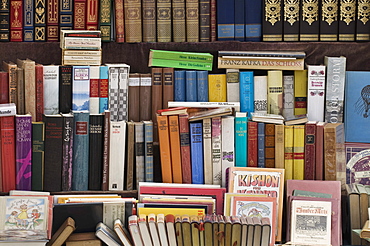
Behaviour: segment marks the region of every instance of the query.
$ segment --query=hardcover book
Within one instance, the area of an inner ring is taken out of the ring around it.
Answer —
[[[128,85],[128,96],[129,94],[128,101],[128,117],[129,121],[133,121],[136,122],[140,121],[140,74],[138,73],[131,73],[129,74]]]
[[[163,68],[152,68],[151,71],[152,77],[152,81],[151,112],[151,118],[153,121],[153,142],[158,142],[158,125],[156,115],[158,110],[162,108],[163,88]]]
[[[72,81],[72,110],[75,111],[80,111],[84,110],[88,111],[90,108],[89,102],[90,94],[90,67],[88,66],[73,66],[72,73]]]
[[[309,0],[302,0],[300,4],[300,11],[299,16],[301,17],[299,23],[300,24],[299,31],[299,40],[302,41],[317,41],[320,39],[319,38],[320,17],[321,9],[320,2],[318,1],[313,2]]]
[[[100,0],[99,5],[99,28],[101,32],[102,42],[110,42],[113,34],[111,23],[112,16],[113,11],[111,10],[112,6],[112,1],[106,0]],[[123,5],[123,0],[122,2],[122,7]],[[117,9],[117,6],[114,8]]]
[[[99,88],[100,66],[90,66],[90,70],[89,97],[89,110],[90,114],[99,114]]]
[[[268,168],[274,168],[275,166],[275,141],[275,126],[274,124],[266,123],[265,126],[265,167]]]
[[[248,121],[248,141],[247,145],[248,151],[247,150],[248,154],[247,166],[250,167],[257,167],[258,165],[258,122],[252,121]]]
[[[68,113],[71,111],[72,107],[72,66],[59,66],[59,99],[60,97],[59,104],[59,111],[62,113]]]
[[[310,121],[305,124],[304,153],[304,179],[307,180],[315,180],[316,168],[316,136],[317,138],[316,130],[316,126],[317,122],[315,121]]]
[[[3,70],[7,72],[9,77],[8,76],[8,81],[9,91],[8,89],[9,95],[9,103],[15,103],[17,106],[17,70],[17,64],[13,63],[15,62],[8,61],[10,62],[5,61],[4,60],[2,64],[3,66]]]
[[[98,24],[99,20],[98,16],[99,8],[99,1],[97,0],[87,0],[86,5],[86,30],[98,30]]]
[[[204,180],[205,184],[213,184],[213,172],[211,171],[213,167],[212,158],[212,120],[213,119],[209,118],[207,119],[203,119],[202,123],[203,131],[202,129],[203,139],[203,153],[204,161],[203,159],[204,167]]]
[[[200,41],[203,42],[207,42],[211,41],[211,15],[210,17],[211,9],[211,1],[209,0],[200,0],[199,3],[199,21],[200,31],[199,29],[200,35]]]
[[[45,125],[44,122],[32,122],[32,158],[31,171],[32,175],[31,184],[32,189],[31,190],[39,191],[43,190],[43,182],[44,176],[43,178],[44,162],[45,159],[44,154],[44,144],[45,138],[44,129]]]
[[[59,66],[57,65],[49,65],[45,66],[45,64],[43,67],[44,81],[44,114],[52,115],[54,114],[58,114],[59,112]]]
[[[200,27],[199,22],[199,0],[185,0],[186,20],[186,41],[189,42],[199,42],[199,31]]]
[[[190,137],[189,128],[188,115],[186,114],[180,114],[179,117],[179,123],[180,145],[181,156],[182,176],[182,182],[185,183],[190,184],[191,182],[191,166]]]
[[[293,134],[294,137],[293,142],[293,179],[303,180],[304,178],[305,165],[304,161],[305,153],[304,145],[305,141],[305,126],[303,125],[294,125],[293,128],[294,133]]]
[[[141,1],[129,0],[124,0],[124,8],[125,14],[124,12],[125,36],[125,41],[128,42],[142,42],[142,12],[141,14],[142,5]]]
[[[320,28],[320,35],[319,37],[320,41],[337,41],[338,39],[338,33],[339,11],[339,0],[322,0],[321,5],[321,9]]]
[[[46,30],[46,41],[51,42],[59,41],[59,14],[60,8],[59,1],[53,0],[48,0],[46,1],[47,7],[47,15],[46,25],[47,23]]]
[[[326,67],[323,65],[308,65],[308,77],[307,100],[307,112],[308,120],[313,121],[324,121],[325,98],[326,76]]]
[[[261,3],[263,3],[262,10],[263,12],[262,17],[262,40],[265,41],[283,41],[283,1],[281,0],[274,1],[270,0],[265,0]]]
[[[35,62],[29,59],[21,60],[22,59],[17,59],[17,63],[18,67],[23,69],[23,81],[24,85],[23,92],[21,86],[18,85],[18,92],[21,94],[18,94],[18,101],[19,105],[21,103],[20,101],[22,97],[24,100],[24,115],[27,111],[27,113],[31,114],[33,122],[34,121],[36,120],[36,86],[35,81],[36,77],[35,68]],[[23,114],[19,112],[18,114]],[[19,74],[17,77],[19,78]]]
[[[5,71],[0,71],[0,88],[3,93],[1,93],[0,98],[0,103],[9,103],[9,76],[7,72]],[[0,33],[0,37],[1,39],[1,35]]]
[[[338,41],[355,41],[356,29],[356,15],[357,1],[345,0],[339,0],[338,21],[339,34],[338,35]]]
[[[186,40],[186,17],[185,0],[173,0],[172,3],[172,17],[173,41],[176,42],[185,42]]]
[[[307,114],[307,70],[303,70],[299,71],[294,71],[294,115],[302,115]]]
[[[125,151],[126,152],[125,177],[125,185],[124,185],[126,190],[131,190],[135,189],[134,186],[135,175],[136,173],[134,169],[135,169],[135,122],[129,120],[126,124],[127,131],[126,134],[127,134],[126,141],[127,143]]]
[[[356,17],[356,41],[369,41],[370,39],[370,35],[368,31],[369,27],[369,22],[366,17],[370,10],[367,6],[369,6],[370,2],[366,0],[358,0],[357,4]]]
[[[208,71],[197,71],[197,101],[200,102],[208,102]]]
[[[245,0],[245,15],[244,13],[245,19],[245,41],[249,41],[260,42],[262,39],[262,12],[263,14],[262,7],[262,1],[255,2],[253,1]]]
[[[109,188],[108,177],[109,179],[109,159],[110,139],[110,113],[107,109],[104,113],[104,120],[103,139],[103,151],[102,170],[102,184],[101,189],[106,192]]]
[[[73,4],[72,0],[62,0],[61,2],[60,0],[59,18],[59,22],[60,30],[71,29],[73,28]]]
[[[43,65],[39,64],[37,64],[35,65],[36,81],[36,121],[42,121],[42,119],[44,112],[44,82]]]
[[[236,112],[235,119],[235,166],[240,167],[246,166],[247,162],[247,135],[248,137],[247,130],[247,118],[246,113],[238,112]]]
[[[89,179],[88,177],[89,183],[89,190],[101,190],[102,179],[103,161],[103,150],[104,118],[104,114],[90,114],[89,119]]]
[[[23,8],[24,4],[22,0],[10,0],[10,41],[15,42],[22,42],[23,40],[23,13],[24,15]]]
[[[78,1],[74,1],[73,9],[74,13],[73,28],[73,30],[86,30],[86,14],[87,16],[86,10],[87,0],[76,0]]]
[[[222,139],[222,134],[221,136],[222,130],[221,117],[215,117],[213,118],[212,119],[212,162],[213,168],[212,166],[213,176],[213,184],[220,185],[222,184],[222,180],[221,173],[222,175],[221,168],[221,157],[222,151],[221,153]]]
[[[0,8],[0,23],[1,21],[0,28],[0,42],[5,42],[10,41],[10,1],[4,1],[4,3]]]
[[[171,5],[171,1],[169,0],[157,0],[156,10],[157,16],[157,42],[171,42],[172,40],[172,26]]]
[[[370,148],[369,143],[345,143],[346,165],[346,183],[349,184],[355,183],[354,184],[368,185],[370,182],[369,183],[369,178],[362,176],[363,173],[365,169],[364,168],[365,159],[366,161],[368,158]]]
[[[142,14],[143,42],[156,42],[156,7],[155,5],[156,1],[154,0],[143,0],[142,3]]]
[[[241,71],[239,74],[240,82],[239,80],[240,96],[240,111],[242,112],[246,112],[248,113],[247,117],[252,112],[254,112],[254,76],[253,71]]]
[[[294,127],[293,125],[289,126],[284,125],[284,162],[285,174],[286,180],[291,179],[293,179],[294,175]]]
[[[185,96],[185,101],[192,102],[196,102],[198,98],[197,91],[198,93],[197,86],[197,72],[194,70],[185,70],[185,85],[186,83],[185,89],[186,87]]]
[[[301,20],[300,15],[300,9],[301,5],[300,1],[283,0],[283,11],[282,9],[283,15],[282,13],[283,19],[283,41],[287,42],[288,41],[299,41],[300,25]]]
[[[204,184],[204,174],[203,149],[203,145],[202,122],[190,122],[189,125],[190,146],[191,150],[191,161],[192,183],[194,184]]]
[[[174,69],[170,67],[168,68],[163,68],[163,88],[162,109],[164,109],[168,108],[168,101],[173,101],[174,99]]]
[[[316,140],[316,166],[315,179],[318,180],[324,180],[324,128],[327,123],[323,122],[317,122],[316,129],[316,137],[315,142]]]
[[[138,186],[138,182],[144,182],[145,180],[145,166],[144,145],[144,123],[142,122],[136,122],[134,123],[135,127],[135,161],[136,171],[135,169],[136,184],[134,184],[134,188]]]
[[[258,124],[257,128],[258,128],[257,132],[258,136],[257,134],[258,145],[257,143],[258,151],[257,155],[258,159],[257,166],[262,168],[266,167],[265,164],[265,123],[261,122],[258,122]]]
[[[227,187],[227,183],[228,177],[227,172],[228,168],[235,166],[234,144],[235,140],[234,138],[235,130],[235,117],[233,116],[223,116],[225,117],[221,117],[221,176],[221,186],[223,187]]]
[[[216,5],[217,11],[216,9],[217,17],[217,40],[220,41],[234,40],[235,38],[235,30],[234,15],[229,13],[234,13],[235,11],[234,0],[230,1],[224,0],[219,0]]]
[[[282,114],[283,104],[283,82],[282,71],[280,70],[272,71],[274,70],[270,70],[268,71],[267,84],[268,88],[267,95],[267,113],[272,114],[276,114],[280,115]]]
[[[62,114],[63,119],[62,138],[63,139],[62,146],[62,181],[62,191],[71,191],[72,187],[72,174],[73,152],[73,131],[74,133],[73,126],[73,114],[69,113],[70,114]]]
[[[209,89],[208,93],[209,97],[209,102],[226,102],[227,100],[227,92],[226,75],[224,74],[209,74],[208,78],[209,84],[208,89]]]
[[[47,11],[46,6],[46,0],[36,0],[35,3],[35,23],[34,21],[35,29],[35,38],[34,36],[35,42],[42,42],[46,41],[46,22],[47,18],[46,15]]]
[[[239,84],[239,69],[226,69],[226,73],[227,91],[227,102],[238,102],[240,101]]]
[[[166,183],[172,183],[173,181],[171,153],[170,142],[169,129],[168,116],[165,116],[157,115],[158,129],[159,142],[160,150],[160,159],[162,174],[162,181]]]
[[[99,77],[99,113],[104,113],[107,109],[108,111],[108,93],[109,87],[108,66],[100,66]]]
[[[152,89],[152,78],[150,73],[145,73],[147,74],[140,74],[140,87],[139,91],[140,97],[141,99],[139,104],[140,112],[140,120],[153,120],[151,119],[151,115]]]
[[[115,0],[114,3],[114,15],[111,16],[114,16],[115,30],[111,30],[112,33],[115,33],[115,41],[119,43],[123,43],[125,40],[125,36],[124,27],[125,29],[124,20],[124,0]],[[109,42],[111,39],[111,37],[109,37]],[[111,8],[108,10],[111,11]]]
[[[154,173],[153,166],[153,122],[151,121],[143,121],[144,125],[144,150],[145,168],[144,166],[145,172],[145,181],[148,182],[153,182],[154,178],[153,177],[153,171]]]
[[[175,70],[174,73],[174,101],[182,102],[186,101],[186,88],[185,71],[187,70]]]

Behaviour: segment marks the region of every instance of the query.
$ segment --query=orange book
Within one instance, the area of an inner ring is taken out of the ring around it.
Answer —
[[[182,170],[181,159],[180,144],[179,123],[178,115],[170,115],[172,116],[168,116],[169,126],[169,130],[171,151],[172,173],[173,182],[176,183],[182,183]]]
[[[169,125],[167,116],[165,116],[157,115],[158,131],[159,142],[160,150],[160,155],[162,174],[162,182],[165,183],[172,183],[173,181],[172,176],[172,172],[171,151],[169,133]]]

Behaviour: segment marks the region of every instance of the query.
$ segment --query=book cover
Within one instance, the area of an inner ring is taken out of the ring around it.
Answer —
[[[71,191],[72,187],[72,174],[73,152],[73,118],[73,114],[69,113],[70,114],[62,114],[63,119],[62,138],[62,174],[61,172],[62,178],[62,191]]]
[[[247,118],[246,113],[238,112],[236,112],[235,119],[235,166],[240,167],[246,166],[247,162],[247,138],[248,134],[247,131]]]
[[[186,101],[186,90],[185,71],[187,70],[175,70],[174,73],[174,101],[182,102]],[[207,93],[208,95],[208,92]]]
[[[194,184],[204,184],[204,169],[203,154],[204,156],[203,149],[203,145],[202,122],[190,122],[189,125],[189,133],[190,141],[191,155],[190,153],[191,158],[191,162],[192,182]]]
[[[102,43],[103,42],[110,42],[113,34],[113,27],[111,26],[113,15],[112,7],[113,5],[112,1],[102,0],[100,0],[99,5],[99,28],[101,32]],[[122,2],[122,7],[123,5],[123,0]],[[115,7],[116,11],[117,7]]]
[[[54,42],[59,41],[59,18],[60,6],[59,1],[53,0],[48,0],[46,1],[47,7],[47,11],[46,18],[47,16],[46,25],[46,41],[49,42]]]
[[[282,0],[273,1],[269,0],[264,0],[262,3],[262,39],[264,41],[283,41],[283,19],[284,21],[283,11],[284,9]]]
[[[99,114],[99,84],[100,70],[100,66],[90,66],[90,74],[89,93],[89,110],[90,114]]]
[[[198,93],[197,86],[197,72],[194,70],[185,70],[185,90],[186,88],[185,95],[185,101],[192,102],[196,102],[198,99],[197,91]]]
[[[133,187],[138,187],[138,182],[142,182],[145,181],[145,166],[144,145],[144,123],[142,122],[136,122],[134,123],[135,127],[135,166],[136,168],[135,173],[136,179],[136,183]]]
[[[146,0],[142,1],[142,29],[143,35],[142,33],[143,42],[156,42],[156,29],[157,31],[156,24],[156,7],[155,5],[156,1],[152,0]]]
[[[125,165],[124,167],[125,159],[125,151],[122,151],[125,149],[126,135],[126,121],[110,121],[109,149],[109,172],[108,176],[109,190],[123,190],[124,186],[124,181]]]
[[[221,173],[222,175],[221,166],[221,157],[222,151],[221,153],[222,143],[222,136],[221,134],[222,130],[221,117],[213,117],[212,120],[212,162],[213,168],[212,166],[213,174],[213,184],[220,185],[222,184],[222,180]]]
[[[36,80],[36,120],[37,122],[42,121],[42,119],[44,112],[44,82],[43,65],[39,64],[36,64],[35,66]]]
[[[263,14],[262,7],[262,1],[255,2],[249,0],[245,0],[245,41],[261,42],[262,38],[262,12]]]
[[[307,70],[302,70],[298,71],[294,71],[294,115],[303,115],[307,113]]]
[[[103,150],[104,118],[104,114],[90,114],[89,119],[89,178],[88,176],[89,184],[89,190],[101,190],[103,165]]]
[[[241,71],[239,74],[239,78],[240,78],[239,82],[240,94],[240,111],[243,112],[247,112],[249,117],[249,113],[254,112],[254,76],[253,71]]]
[[[117,246],[121,245],[120,244],[120,240],[117,234],[104,223],[103,222],[99,222],[96,226],[96,231],[95,235],[101,240],[108,245]]]
[[[227,184],[227,169],[231,167],[235,166],[235,157],[234,150],[235,152],[234,145],[235,141],[234,137],[235,131],[235,117],[233,116],[223,116],[225,117],[221,117],[221,186],[226,188]]]
[[[341,0],[339,1],[338,20],[338,29],[339,27],[338,34],[338,41],[355,41],[356,29],[356,15],[357,1]]]
[[[304,151],[304,179],[307,180],[314,180],[317,178],[315,177],[316,171],[316,136],[317,138],[316,131],[316,126],[317,122],[315,121],[310,121],[305,124]]]
[[[319,41],[319,36],[320,32],[319,31],[321,14],[321,9],[320,2],[318,1],[313,2],[309,0],[302,0],[300,4],[300,11],[299,16],[301,17],[299,23],[299,40],[302,41]]]
[[[200,35],[200,42],[210,42],[211,40],[211,15],[210,17],[211,9],[211,1],[209,0],[200,0],[199,3],[199,21],[200,31],[199,29]]]
[[[157,110],[161,109],[162,108],[163,88],[162,90],[163,84],[163,69],[161,68],[151,68],[152,80],[152,94],[151,99],[152,97],[151,106],[151,118],[153,121],[153,142],[158,142],[158,125],[156,116]]]
[[[370,87],[367,79],[370,75],[370,73],[363,71],[347,71],[345,81],[345,96],[344,100],[345,104],[345,112],[344,116],[345,128],[345,142],[369,142],[368,139],[369,134],[367,128],[363,126],[365,126],[367,122],[368,114],[368,105],[366,99],[366,90]],[[359,128],[362,131],[358,131]]]
[[[99,77],[99,113],[104,113],[107,109],[108,111],[108,91],[109,83],[108,70],[108,66],[100,66]]]
[[[171,5],[171,1],[169,0],[157,0],[156,8],[156,12],[157,16],[156,15],[157,23],[157,42],[170,42],[172,39],[172,26]],[[185,12],[184,15],[185,17]]]
[[[294,126],[286,126],[285,124],[284,129],[284,160],[285,176],[287,180],[289,179],[293,179],[294,175]]]
[[[175,0],[173,1],[172,2],[172,17],[173,41],[176,42],[185,42],[186,40],[186,17],[185,0]]]
[[[196,86],[197,84],[197,101],[200,102],[208,102],[208,71],[196,71],[197,73],[196,77],[197,79]]]
[[[248,121],[248,144],[247,142],[248,150],[248,155],[247,166],[250,167],[257,167],[258,165],[258,122],[250,121]]]
[[[232,1],[223,0],[219,0],[216,5],[217,11],[216,9],[217,17],[217,40],[220,41],[234,40],[235,38],[235,28],[234,15],[229,13],[234,13],[235,9],[235,5],[234,0]]]
[[[44,157],[44,144],[45,138],[44,129],[45,125],[44,122],[32,122],[32,162],[31,166],[32,170],[31,171],[32,175],[31,182],[31,190],[39,191],[43,190],[43,182],[44,176],[43,178],[44,162],[45,158]]]
[[[62,245],[73,232],[76,228],[75,222],[73,218],[69,217],[68,217],[58,229],[52,237],[48,243],[48,246],[53,246]]]
[[[266,167],[265,164],[265,123],[261,122],[258,122],[257,131],[257,139],[258,143],[257,144],[258,149],[257,158],[258,156],[257,166],[262,168]]]
[[[268,76],[264,75],[257,76],[255,74],[254,79],[254,112],[268,113],[267,112],[267,77]]]
[[[307,100],[307,112],[308,120],[313,121],[324,121],[325,98],[326,76],[326,67],[323,65],[308,65],[308,77]]]
[[[211,41],[213,42],[217,40],[217,27],[218,29],[217,22],[217,9],[216,0],[210,0],[211,11],[210,12],[210,17],[211,35]]]
[[[322,41],[337,41],[338,39],[338,33],[339,11],[339,1],[337,0],[322,0],[321,5],[321,6],[320,31],[319,40]]]
[[[370,35],[368,31],[369,27],[369,23],[366,18],[367,13],[369,13],[369,9],[367,7],[370,3],[366,0],[358,0],[357,4],[356,17],[356,41],[366,41],[370,40]]]
[[[72,66],[59,66],[59,109],[60,113],[68,113],[71,111],[72,107]]]
[[[227,89],[226,78],[226,74],[209,74],[208,76],[208,80],[209,84],[208,87],[209,91],[208,92],[209,98],[209,102],[226,102],[227,100]]]
[[[284,75],[283,76],[283,106],[282,115],[286,118],[290,117],[294,117],[294,108],[295,104],[294,91],[294,74],[286,74]]]
[[[304,160],[305,154],[304,144],[305,142],[305,126],[303,125],[294,125],[293,128],[294,133],[293,134],[294,137],[293,142],[293,172],[293,179],[298,179],[302,180],[304,179],[305,163],[305,158]]]
[[[170,68],[163,68],[163,85],[162,89],[163,89],[162,95],[163,93],[162,104],[162,109],[164,109],[168,108],[168,101],[173,101],[174,99],[174,68],[168,67]]]
[[[158,129],[159,142],[160,150],[160,159],[162,174],[162,182],[167,183],[172,183],[173,181],[172,167],[171,152],[170,141],[168,116],[165,116],[157,115]]]
[[[281,115],[282,114],[283,102],[283,80],[282,71],[280,70],[270,70],[268,71],[267,84],[268,89],[267,94],[267,113],[273,114],[277,114]]]
[[[240,96],[239,89],[240,91],[239,84],[239,69],[226,69],[226,73],[227,91],[227,102],[239,102],[240,100]]]
[[[128,96],[129,94],[128,101],[128,120],[136,122],[140,121],[140,101],[141,97],[140,96],[140,74],[138,73],[131,73],[129,74],[128,85]]]
[[[213,171],[210,171],[213,169],[212,156],[212,120],[213,119],[209,118],[207,119],[203,119],[202,122],[203,131],[202,129],[203,139],[203,153],[204,160],[203,158],[204,168],[204,180],[205,184],[213,184]]]
[[[152,120],[151,115],[152,92],[152,78],[150,73],[145,73],[147,74],[140,74],[140,86],[139,90],[140,98],[141,99],[139,104],[140,112],[140,120]]]
[[[22,0],[10,0],[10,41],[13,42],[22,42],[23,40],[23,25],[24,27],[23,18],[23,13],[24,15],[23,8],[24,4]]]
[[[179,123],[180,145],[181,156],[182,176],[182,182],[185,183],[190,184],[191,182],[191,159],[190,154],[191,156],[190,141],[190,135],[189,128],[188,115],[186,114],[180,114],[179,117]]]
[[[154,173],[153,166],[153,122],[151,121],[143,121],[144,125],[144,158],[145,162],[144,166],[145,172],[145,181],[148,182],[153,182],[153,171]]]
[[[57,65],[49,65],[45,66],[44,64],[43,68],[44,80],[44,89],[43,87],[44,93],[43,92],[44,98],[44,114],[52,115],[54,114],[58,114],[59,112],[59,66]]]
[[[186,15],[185,19],[186,27],[186,41],[189,42],[199,42],[199,31],[200,27],[199,22],[199,0],[185,0],[185,7]]]
[[[90,93],[90,67],[88,66],[73,66],[72,71],[72,110],[75,111],[80,111],[84,110],[88,111],[90,107],[89,103]]]
[[[73,111],[73,120],[74,118],[73,127],[73,151],[72,180],[72,190],[77,191],[84,191],[88,190],[89,176],[89,122],[89,113],[82,111]]]
[[[125,42],[142,42],[142,12],[141,14],[142,5],[141,1],[129,0],[124,0],[124,6],[123,6],[125,13],[124,11],[125,37]]]
[[[274,168],[275,166],[275,126],[274,124],[266,123],[265,126],[265,142],[264,140],[265,146],[264,145],[265,154],[265,167],[270,168]]]
[[[370,147],[368,143],[345,143],[346,166],[346,183],[349,184],[356,183],[354,184],[368,185],[370,180],[366,177],[361,176],[361,174],[364,170],[364,165],[363,167],[364,162],[368,157],[368,155]]]

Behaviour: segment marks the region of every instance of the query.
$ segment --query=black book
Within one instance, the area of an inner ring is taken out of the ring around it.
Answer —
[[[370,0],[358,0],[357,6],[356,25],[356,41],[370,41],[370,21],[368,17],[370,14]]]
[[[284,15],[283,30],[283,40],[286,41],[299,41],[300,23],[300,0],[284,0],[283,2],[284,6],[283,15]]]
[[[322,0],[321,8],[320,29],[320,41],[338,41],[338,26],[339,20],[338,22],[339,16],[339,0]]]
[[[59,75],[60,73],[59,80],[59,111],[62,113],[67,113],[71,112],[72,106],[72,66],[59,66]]]
[[[262,37],[263,41],[283,41],[283,0],[263,0],[263,10],[262,33]]]
[[[339,0],[339,20],[338,18],[339,24],[338,22],[339,28],[339,33],[338,37],[339,41],[355,41],[356,25],[356,10],[357,0]]]
[[[103,142],[104,116],[103,114],[98,114],[94,115],[90,115],[89,128],[90,133],[89,138],[90,145],[89,146],[90,150],[89,151],[89,184],[88,186],[89,190],[101,190],[102,181],[103,161]]]
[[[312,42],[319,41],[320,15],[320,10],[321,10],[320,6],[321,0],[314,1],[308,0],[301,0],[300,15],[300,29],[299,40],[302,41],[308,41]]]
[[[0,6],[0,41],[2,42],[6,42],[10,40],[10,11],[9,0],[4,0]]]

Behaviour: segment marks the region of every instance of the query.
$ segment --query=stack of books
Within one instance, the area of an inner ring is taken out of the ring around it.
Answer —
[[[60,37],[60,47],[62,50],[62,65],[101,65],[102,60],[101,39],[101,32],[97,30],[93,31],[83,30],[61,30]]]

